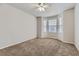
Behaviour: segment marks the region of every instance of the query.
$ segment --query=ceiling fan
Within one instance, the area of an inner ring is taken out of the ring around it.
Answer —
[[[42,11],[46,11],[47,7],[48,9],[48,4],[46,3],[38,3],[35,7],[37,10]]]

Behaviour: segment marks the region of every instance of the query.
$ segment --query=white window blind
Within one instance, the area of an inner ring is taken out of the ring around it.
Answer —
[[[62,33],[63,31],[63,16],[57,17],[58,16],[54,17],[49,18],[51,17],[48,18],[45,18],[43,22],[44,26],[44,32],[51,32],[56,33],[57,32]]]
[[[57,19],[50,19],[52,20],[48,20],[48,32],[56,32],[57,30]]]

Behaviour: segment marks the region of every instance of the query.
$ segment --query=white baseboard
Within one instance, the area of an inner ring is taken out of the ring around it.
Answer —
[[[9,44],[5,44],[4,46],[0,46],[0,49],[2,49],[15,45],[26,41],[31,40],[36,38],[36,36],[34,36],[30,38],[26,38],[24,41],[24,39],[21,41],[14,42],[10,42]],[[10,43],[11,43],[12,44],[10,44]]]
[[[78,51],[79,51],[79,45],[75,43],[74,44]]]
[[[65,43],[74,44],[74,42],[70,42],[62,40],[59,40]]]

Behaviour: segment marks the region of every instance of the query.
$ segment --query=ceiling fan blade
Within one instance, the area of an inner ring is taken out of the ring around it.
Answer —
[[[34,5],[33,4],[33,9],[39,10],[42,11],[46,11],[44,10],[48,8],[48,4],[44,3],[39,3]]]
[[[47,5],[42,6],[45,8],[46,8],[49,6]]]

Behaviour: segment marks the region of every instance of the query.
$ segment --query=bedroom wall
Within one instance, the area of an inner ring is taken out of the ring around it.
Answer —
[[[75,10],[75,44],[78,50],[79,50],[79,2],[77,5],[76,3]]]
[[[36,22],[37,20],[37,38],[41,38],[41,30],[42,32],[41,28],[42,29],[41,25],[42,27],[42,22],[41,17],[35,17],[37,18]]]
[[[13,45],[26,41],[32,39],[36,37],[36,18],[33,16],[18,9],[5,4],[1,5],[0,6],[0,49]]]

